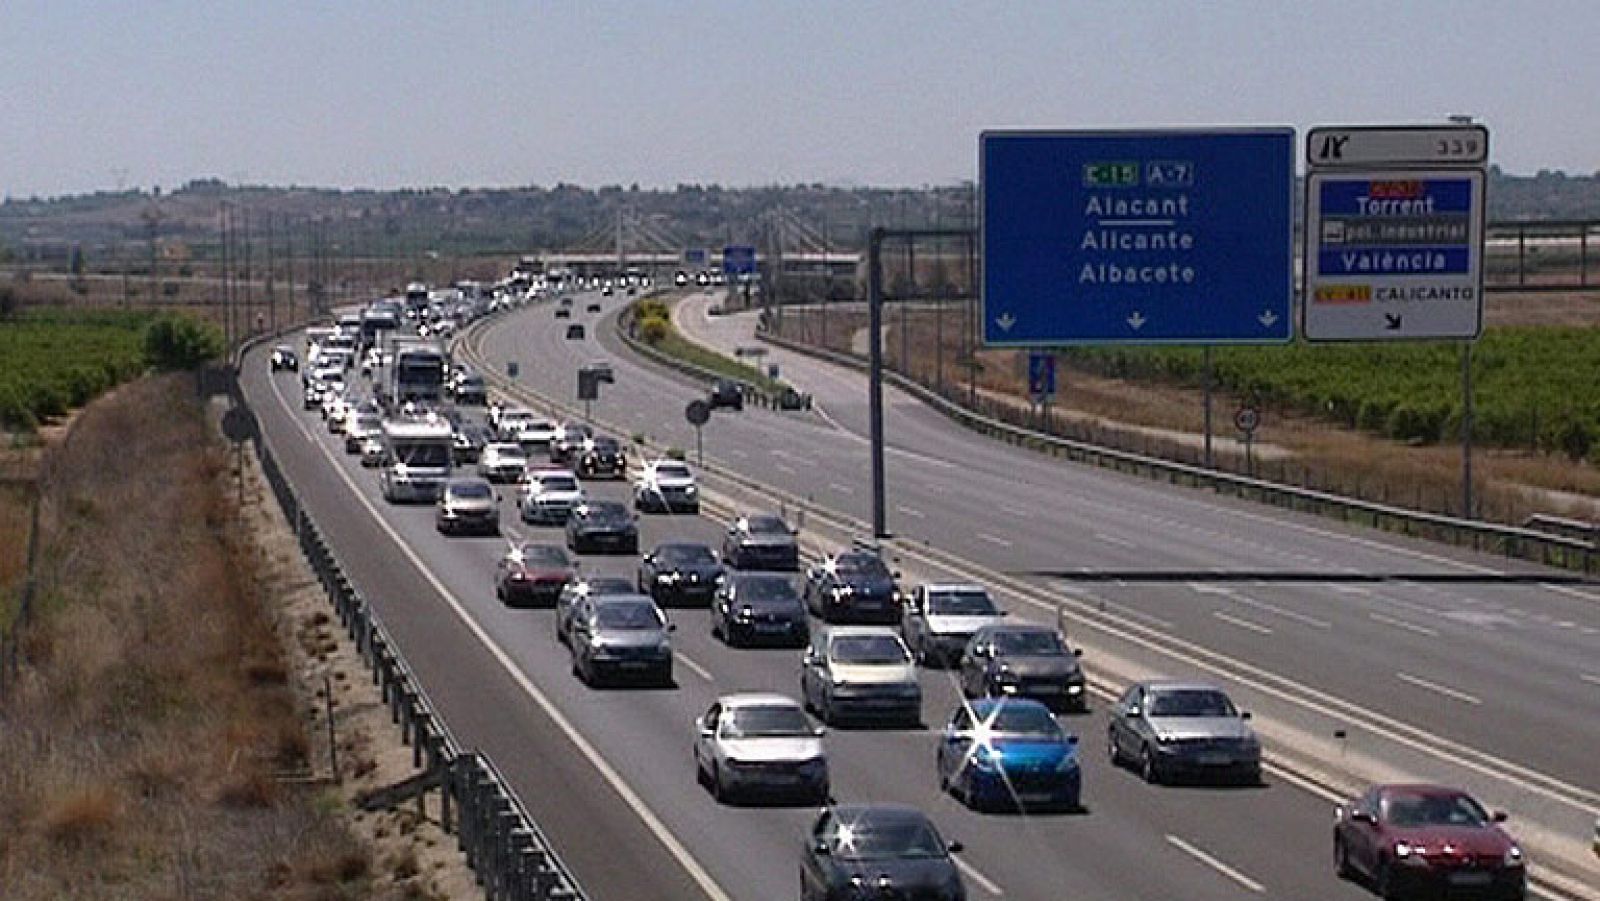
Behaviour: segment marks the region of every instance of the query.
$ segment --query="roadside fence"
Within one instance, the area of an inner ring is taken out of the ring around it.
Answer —
[[[587,897],[503,775],[485,753],[461,747],[368,600],[352,582],[334,550],[285,477],[240,390],[234,368],[226,371],[233,407],[243,412],[243,423],[274,496],[298,536],[299,545],[335,609],[341,623],[367,664],[405,744],[413,749],[413,766],[423,771],[411,784],[414,791],[440,790],[441,826],[456,834],[459,846],[491,901],[586,901]]]

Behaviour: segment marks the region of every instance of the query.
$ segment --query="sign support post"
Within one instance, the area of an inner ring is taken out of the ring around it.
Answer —
[[[1214,467],[1213,448],[1213,370],[1212,345],[1206,344],[1203,351],[1204,459],[1204,466],[1209,469]]]

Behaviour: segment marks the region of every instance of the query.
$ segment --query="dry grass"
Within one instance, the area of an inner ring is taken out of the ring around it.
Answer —
[[[1343,428],[1290,411],[1268,408],[1258,438],[1288,451],[1289,459],[1259,462],[1257,472],[1273,479],[1336,491],[1343,494],[1459,515],[1461,455],[1457,446],[1414,447]],[[1195,463],[1201,454],[1194,446],[1082,423],[1088,421],[1197,433],[1204,429],[1202,393],[1178,385],[1103,377],[1066,368],[1059,374],[1058,412],[1079,422],[1065,433]],[[1600,517],[1600,469],[1531,451],[1480,449],[1475,453],[1475,493],[1480,515],[1493,520],[1519,523],[1535,511],[1590,519]],[[942,362],[943,382],[965,400],[970,368],[963,354],[963,310],[955,304],[943,311],[943,322],[928,308],[907,311],[904,333],[899,310],[886,311],[885,360],[893,368],[903,365],[924,384],[937,384]],[[1491,296],[1487,315],[1496,324],[1600,324],[1600,302],[1591,295],[1533,294]],[[1026,409],[1026,351],[978,350],[977,386],[981,401],[992,408]],[[858,307],[831,308],[825,325],[817,312],[786,311],[783,334],[849,353],[866,323],[866,312]],[[1220,392],[1214,402],[1214,434],[1233,436],[1230,418],[1240,399]],[[1223,453],[1218,464],[1243,472],[1244,460]]]
[[[373,873],[371,854],[331,812],[319,810],[305,789],[278,781],[279,772],[304,768],[309,746],[277,634],[265,611],[254,550],[237,528],[221,478],[225,461],[209,440],[189,379],[141,381],[90,407],[57,460],[43,509],[44,544],[39,619],[24,635],[28,666],[4,700],[0,745],[0,894],[9,899],[148,897],[321,898],[368,896]],[[18,505],[15,492],[0,492],[0,561],[13,554]]]

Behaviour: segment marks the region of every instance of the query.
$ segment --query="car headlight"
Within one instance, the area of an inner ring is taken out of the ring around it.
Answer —
[[[687,494],[693,494],[697,492],[697,487],[691,484],[684,488],[684,492]]]
[[[669,573],[659,573],[656,577],[656,582],[663,584],[669,584],[677,580],[677,573],[667,572]]]
[[[1000,759],[999,755],[986,746],[980,744],[975,746],[971,758],[974,767],[981,770],[992,771],[998,770],[1000,766]]]
[[[748,621],[753,619],[754,613],[753,608],[748,605],[740,607],[736,614],[736,619],[743,621]]]
[[[1078,761],[1075,755],[1066,753],[1058,763],[1056,767],[1056,772],[1062,774],[1074,772],[1079,768]]]
[[[1512,845],[1507,851],[1503,859],[1503,865],[1509,868],[1524,866],[1524,855],[1520,847],[1516,845]]]

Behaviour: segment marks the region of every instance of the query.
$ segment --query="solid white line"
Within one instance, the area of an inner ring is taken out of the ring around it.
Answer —
[[[918,510],[902,505],[897,505],[896,510],[905,515],[920,519],[925,518],[925,514]]]
[[[999,546],[1008,548],[1012,546],[1012,542],[1006,539],[1002,538],[984,532],[980,532],[976,535],[981,539]]]
[[[1248,620],[1233,616],[1223,611],[1218,610],[1212,612],[1213,617],[1236,626],[1261,634],[1272,634],[1273,630],[1269,627],[1263,626]]]
[[[1600,685],[1600,676],[1587,673],[1580,673],[1580,678],[1582,681],[1597,685]]]
[[[1118,219],[1100,219],[1098,224],[1105,227],[1118,226],[1139,226],[1170,227],[1175,224],[1175,219],[1152,219],[1130,218],[1120,218]]]
[[[441,581],[381,514],[324,443],[318,441],[300,421],[274,380],[272,386],[279,403],[309,440],[328,458],[335,472],[347,485],[355,497],[423,577],[446,602],[463,624],[526,695],[532,699],[629,806],[707,895],[718,901],[732,901],[732,897],[718,885],[688,850],[620,774],[558,708],[529,678],[487,631],[473,618],[459,598]]]
[[[705,680],[709,682],[716,681],[710,671],[685,654],[680,651],[674,651],[673,657]]]
[[[1127,548],[1133,548],[1137,547],[1136,543],[1102,532],[1095,532],[1094,537],[1103,542]]]
[[[1475,696],[1402,672],[1397,672],[1396,677],[1400,680],[1463,702],[1475,705],[1481,705],[1481,700]]]
[[[1005,893],[1001,887],[959,856],[953,856],[949,858],[970,878],[992,896],[1003,897]]]
[[[1382,614],[1376,613],[1368,613],[1369,618],[1375,621],[1411,631],[1423,635],[1437,637],[1439,633],[1435,630]]]
[[[1228,597],[1237,603],[1264,611],[1317,628],[1330,629],[1332,623],[1242,595],[1235,594]]]
[[[1017,506],[1008,506],[1004,508],[1006,512],[1020,519],[1028,520],[1033,518],[1034,511],[1032,508]]]
[[[1213,856],[1177,836],[1169,834],[1164,837],[1170,844],[1254,893],[1264,893],[1264,886]]]
[[[830,482],[828,486],[836,491],[849,495],[854,493],[854,489],[848,486],[834,482]]]

